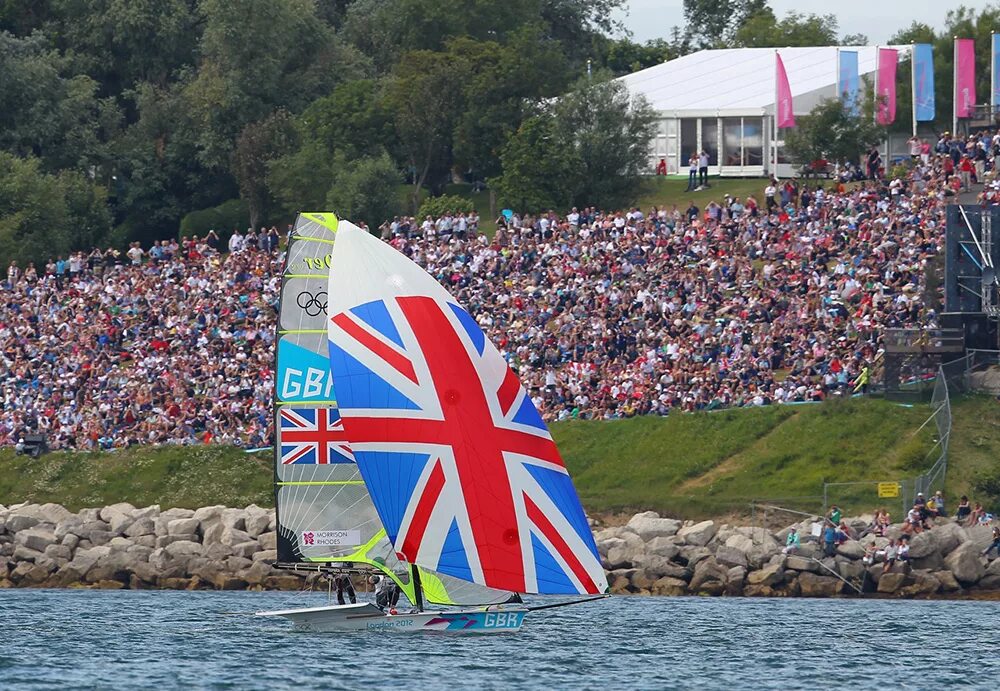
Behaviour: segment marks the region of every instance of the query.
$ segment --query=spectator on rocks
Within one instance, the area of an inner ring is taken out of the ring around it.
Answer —
[[[998,556],[1000,556],[1000,526],[994,526],[992,530],[992,543],[984,549],[981,554],[984,556],[988,557],[990,552],[995,549],[998,550]]]
[[[898,542],[897,553],[897,561],[909,563],[909,552],[910,548],[908,536],[903,535]]]
[[[783,550],[783,554],[795,554],[800,550],[801,546],[800,537],[796,528],[789,528],[789,532],[786,538],[786,544]]]
[[[836,551],[837,529],[833,522],[827,521],[823,531],[824,553],[827,556],[834,556]]]
[[[827,515],[827,519],[835,526],[839,526],[841,522],[842,516],[842,512],[840,508],[836,505],[831,505],[830,509]]]
[[[884,556],[883,573],[889,572],[893,567],[896,561],[898,555],[899,547],[895,539],[890,539],[888,544],[884,550]]]
[[[933,515],[937,517],[946,517],[947,515],[943,493],[941,490],[937,490],[932,498],[934,502]]]
[[[966,495],[962,495],[956,511],[956,521],[962,524],[967,522],[972,512],[969,499]]]
[[[985,511],[980,503],[976,502],[972,511],[971,511],[967,525],[972,526],[982,523],[986,515]]]
[[[922,532],[924,523],[923,513],[921,507],[915,503],[913,507],[908,512],[902,528],[903,532],[909,534],[917,534]]]

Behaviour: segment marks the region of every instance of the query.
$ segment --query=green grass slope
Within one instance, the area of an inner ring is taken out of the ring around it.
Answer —
[[[874,482],[912,479],[931,464],[927,454],[934,442],[932,424],[917,432],[930,413],[929,406],[904,407],[875,398],[814,404],[608,421],[570,421],[553,425],[553,431],[588,511],[600,513],[652,509],[676,516],[697,517],[748,513],[752,500],[810,511],[820,510],[824,482]],[[55,501],[74,509],[122,501],[192,508],[212,504],[272,504],[270,452],[248,455],[237,449],[217,447],[133,448],[104,454],[51,453],[37,460],[0,451],[0,504]],[[988,397],[971,397],[953,401],[955,419],[946,492],[953,503],[961,492],[973,496],[971,481],[977,474],[995,471],[1000,457],[1000,403]],[[829,499],[852,511],[870,510],[883,503],[897,516],[902,500],[878,500],[874,484],[831,488]]]

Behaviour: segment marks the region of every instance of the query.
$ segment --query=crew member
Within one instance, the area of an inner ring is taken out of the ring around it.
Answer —
[[[369,577],[369,583],[374,586],[375,594],[375,603],[380,609],[393,608],[397,606],[400,592],[396,584],[392,579],[385,575],[378,575],[374,574]]]

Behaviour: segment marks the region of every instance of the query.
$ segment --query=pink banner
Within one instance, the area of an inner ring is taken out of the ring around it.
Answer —
[[[955,117],[960,118],[970,118],[973,114],[972,110],[976,103],[975,86],[975,52],[974,39],[955,39]]]
[[[792,95],[786,71],[779,54],[776,51],[776,102],[775,106],[776,124],[778,128],[787,128],[795,126],[795,120],[793,110],[793,102]]]
[[[879,125],[888,125],[894,122],[896,115],[896,79],[898,54],[896,49],[879,49],[877,70],[878,98],[876,120]]]

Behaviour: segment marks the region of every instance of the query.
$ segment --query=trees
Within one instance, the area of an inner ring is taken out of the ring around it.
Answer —
[[[733,34],[732,45],[740,47],[774,47],[825,46],[838,45],[838,23],[835,15],[802,14],[792,11],[779,21],[770,8],[765,8],[747,19]]]
[[[794,159],[803,162],[824,159],[835,162],[856,162],[862,153],[883,141],[885,137],[885,128],[874,123],[872,101],[870,97],[860,113],[856,115],[839,99],[827,99],[822,101],[807,115],[798,117],[796,127],[788,132],[785,139],[785,145]]]
[[[773,24],[774,17],[765,0],[683,0],[683,7],[686,26],[685,31],[685,42],[694,49],[701,49],[725,47],[731,43],[735,32],[754,17],[763,13],[769,14]]]
[[[618,81],[582,82],[547,110],[526,121],[504,148],[502,155],[503,174],[496,182],[502,201],[529,212],[565,206],[571,202],[597,205],[610,208],[628,203],[634,197],[640,175],[648,165],[647,150],[655,125],[656,114],[645,100],[630,97],[626,87]]]
[[[267,185],[267,166],[270,161],[287,152],[294,137],[294,129],[288,111],[278,110],[260,121],[246,126],[237,139],[231,158],[231,171],[237,182],[241,197],[247,204],[251,227],[258,227],[270,201],[270,197]]]
[[[326,199],[327,205],[344,218],[364,221],[372,230],[398,212],[398,185],[401,177],[388,153],[383,152],[379,155],[367,157],[352,162],[342,156],[338,157],[333,166],[333,182]]]
[[[0,254],[5,261],[16,260],[23,265],[30,261],[40,262],[71,250],[87,248],[105,239],[110,229],[110,220],[104,190],[93,185],[79,173],[69,171],[53,174],[45,173],[38,158],[20,158],[0,151]]]

